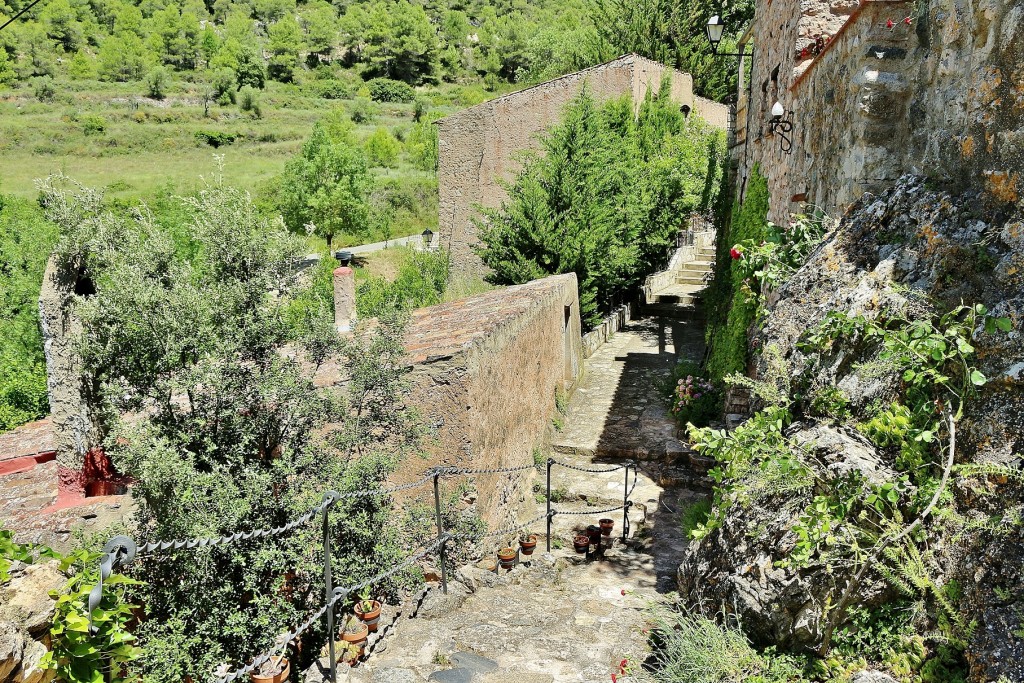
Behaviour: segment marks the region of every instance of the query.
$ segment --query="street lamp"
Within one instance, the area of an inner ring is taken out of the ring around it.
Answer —
[[[720,53],[718,49],[724,35],[725,25],[722,19],[718,15],[714,15],[708,21],[706,27],[706,36],[712,48],[712,55],[717,56],[725,56],[744,57],[744,52],[734,53]]]
[[[787,134],[792,132],[794,127],[792,120],[793,112],[789,111],[789,119],[784,118],[786,111],[781,102],[776,101],[771,110],[771,118],[769,121],[769,134],[779,134],[780,150],[787,154],[791,154],[792,148],[792,140]]]
[[[341,266],[347,267],[351,263],[353,259],[353,255],[351,251],[345,250],[339,250],[334,253],[335,258],[339,261]]]
[[[429,250],[432,244],[433,232],[428,228],[421,233],[423,248],[425,250]]]

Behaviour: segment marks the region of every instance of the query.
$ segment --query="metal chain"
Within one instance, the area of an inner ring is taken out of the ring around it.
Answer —
[[[503,529],[497,531],[480,534],[459,534],[452,536],[453,539],[474,541],[511,534],[525,529],[546,518],[546,513],[517,526]]]
[[[357,584],[347,587],[336,587],[333,592],[331,600],[311,615],[295,630],[287,633],[278,648],[282,651],[300,635],[318,621],[341,600],[346,596],[360,590],[365,587],[389,578],[431,553],[444,542],[449,540],[450,536],[445,534],[399,564],[384,572]],[[230,673],[224,672],[216,678],[216,683],[230,683],[244,676],[257,669],[272,658],[272,653],[262,653],[253,659],[251,663]],[[333,638],[333,633],[328,635]]]
[[[586,473],[594,474],[609,473],[633,466],[633,462],[629,462],[606,469],[589,469],[573,465],[552,459],[552,463],[570,469]]]
[[[617,511],[632,506],[632,501],[627,505],[618,505],[620,506],[599,510],[589,510],[579,512],[575,511],[552,510],[554,515],[560,515],[581,516],[602,514]]]
[[[511,473],[536,469],[536,465],[521,466],[502,468],[480,469],[449,467],[437,467],[430,471],[431,474],[436,473],[443,476],[470,474],[492,474]]]
[[[383,496],[418,487],[430,481],[431,477],[429,474],[416,481],[391,488],[354,491],[327,498],[319,505],[300,517],[282,526],[268,529],[259,529],[217,537],[151,542],[139,546],[138,553],[150,553],[158,551],[212,547],[231,544],[239,541],[257,538],[270,538],[284,534],[308,522],[314,517],[323,513],[324,509],[340,500],[376,496]]]

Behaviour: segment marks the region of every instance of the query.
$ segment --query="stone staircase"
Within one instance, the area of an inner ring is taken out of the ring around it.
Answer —
[[[684,317],[691,316],[697,311],[702,293],[709,283],[715,264],[715,245],[713,241],[696,244],[689,253],[681,254],[681,258],[674,259],[669,269],[652,277],[647,292],[645,311],[651,314],[673,317]]]

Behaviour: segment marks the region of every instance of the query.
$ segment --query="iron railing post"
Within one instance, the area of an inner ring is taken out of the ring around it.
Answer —
[[[629,474],[631,463],[627,463],[624,469],[625,471],[625,486],[624,493],[623,516],[623,526],[622,541],[625,542],[627,538],[628,524],[629,500]]]
[[[439,550],[442,587],[443,593],[448,594],[446,562],[446,547],[447,539],[442,539],[444,531],[441,513],[441,509],[439,489],[439,472],[435,470],[433,477],[433,482],[437,531],[440,544]]]
[[[551,471],[554,463],[554,459],[549,457],[547,462],[546,483],[546,542],[547,552],[551,553],[551,529],[552,525],[551,494]]]
[[[330,491],[324,494],[325,506],[323,512],[322,524],[324,560],[325,604],[329,604],[334,596],[330,542],[330,532],[329,517],[330,509],[341,496],[336,492]],[[326,621],[329,653],[330,679],[331,683],[337,683],[337,664],[335,648],[334,617],[334,605],[326,611]]]

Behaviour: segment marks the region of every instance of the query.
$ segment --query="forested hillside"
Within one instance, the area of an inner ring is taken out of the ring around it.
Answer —
[[[340,73],[349,67],[364,78],[384,77],[415,85],[481,78],[492,89],[503,83],[526,83],[569,72],[633,50],[698,74],[698,90],[710,96],[725,97],[728,70],[705,56],[702,26],[712,13],[724,14],[733,27],[740,27],[753,11],[750,0],[707,2],[696,0],[424,0],[349,0],[297,2],[293,0],[140,0],[42,0],[0,34],[0,86],[9,86],[41,77],[128,82],[146,79],[155,95],[176,72],[188,80],[206,80],[220,99],[230,84],[263,88],[268,78],[283,83],[339,80],[336,84],[319,83],[310,89],[328,97],[351,91],[353,83]],[[29,0],[8,0],[0,5],[0,21],[30,6]]]

